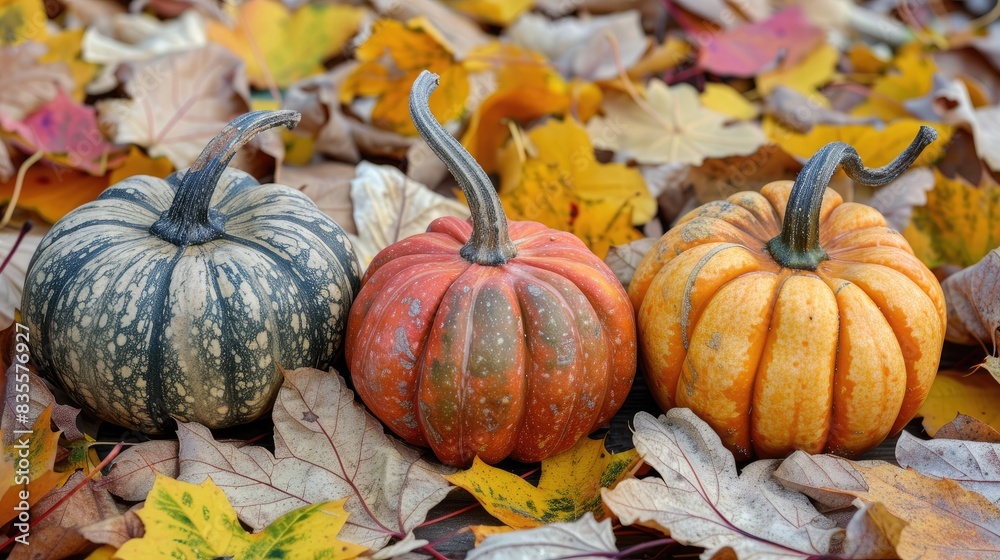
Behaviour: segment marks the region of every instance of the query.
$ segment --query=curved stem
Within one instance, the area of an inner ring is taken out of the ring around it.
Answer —
[[[891,182],[904,172],[916,159],[925,147],[937,138],[937,133],[932,127],[922,126],[911,144],[891,162],[883,167],[873,169],[865,167],[855,149],[844,142],[834,142],[826,145],[810,158],[796,179],[789,196],[781,233],[767,243],[767,249],[776,262],[786,268],[813,270],[828,257],[819,243],[819,215],[825,191],[838,166],[842,166],[849,177],[867,186],[880,186]]]
[[[302,119],[298,112],[289,110],[276,111],[256,111],[243,114],[234,119],[216,136],[209,143],[196,160],[185,172],[177,188],[175,197],[171,205],[150,228],[150,232],[179,246],[204,243],[219,238],[224,232],[224,217],[209,207],[215,189],[229,163],[239,150],[261,132],[282,125],[292,128]]]
[[[500,266],[516,255],[516,249],[509,236],[507,221],[498,194],[483,169],[458,141],[441,126],[431,112],[428,105],[429,96],[438,86],[438,76],[425,69],[414,82],[411,91],[409,105],[411,117],[419,133],[438,157],[444,162],[458,183],[468,201],[471,212],[473,230],[469,240],[460,250],[461,256],[472,263],[488,266]]]

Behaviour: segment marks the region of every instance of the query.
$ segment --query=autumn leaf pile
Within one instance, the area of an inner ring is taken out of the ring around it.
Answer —
[[[686,409],[631,417],[635,450],[610,453],[598,439],[543,462],[537,484],[478,462],[464,472],[445,467],[391,437],[355,399],[343,377],[307,368],[288,372],[266,429],[223,437],[196,423],[180,423],[175,437],[122,446],[96,440],[99,428],[57,390],[32,372],[28,488],[13,482],[20,458],[16,396],[24,382],[9,356],[13,326],[3,336],[0,521],[11,558],[375,558],[443,556],[449,537],[472,547],[468,532],[428,541],[446,498],[467,491],[498,523],[470,528],[476,543],[469,558],[630,557],[681,552],[706,558],[1000,558],[1000,10],[989,2],[851,2],[846,0],[0,0],[0,310],[7,325],[13,321],[27,265],[47,226],[108,187],[137,173],[162,177],[190,165],[208,141],[235,116],[253,109],[293,108],[303,114],[296,130],[263,134],[243,150],[234,164],[260,177],[301,189],[351,234],[363,266],[381,249],[446,215],[469,215],[446,169],[420,139],[408,113],[408,88],[422,69],[440,75],[433,112],[493,178],[509,219],[538,221],[576,234],[627,283],[650,243],[699,204],[791,177],[829,141],[853,145],[868,166],[882,166],[909,143],[920,125],[935,127],[939,137],[901,178],[879,190],[856,185],[842,173],[831,184],[845,198],[877,207],[941,279],[949,307],[948,339],[957,350],[941,371],[921,416],[894,444],[894,463],[807,455],[737,465],[716,434]],[[22,490],[31,509],[31,545],[13,542]]]

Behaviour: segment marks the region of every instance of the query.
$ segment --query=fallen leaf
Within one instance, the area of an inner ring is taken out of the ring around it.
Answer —
[[[87,479],[83,472],[75,472],[62,487],[52,491],[34,505],[32,511],[36,516],[46,511],[46,516],[31,527],[29,545],[16,544],[9,557],[12,560],[40,559],[57,560],[88,552],[97,547],[80,533],[80,528],[120,514],[118,507],[111,496],[105,491],[95,488],[93,479]],[[86,482],[79,491],[75,488],[80,482]],[[57,504],[62,498],[68,498],[63,503]]]
[[[302,114],[302,119],[293,131],[288,131],[288,136],[308,136],[312,141],[312,152],[320,153],[344,162],[357,163],[361,158],[358,146],[353,134],[354,127],[351,120],[343,113],[337,93],[343,83],[356,67],[357,63],[345,63],[328,72],[295,83],[285,92],[282,108],[296,110]],[[287,159],[286,163],[293,163],[291,159]]]
[[[963,488],[981,494],[996,505],[1000,505],[1000,444],[941,439],[925,441],[904,431],[896,443],[895,456],[900,466],[904,468],[912,468],[925,475],[938,479],[946,478],[958,482]]]
[[[353,206],[353,220],[359,234],[351,240],[363,269],[379,251],[398,241],[415,234],[424,232],[434,219],[444,216],[469,217],[469,211],[465,204],[454,199],[447,198],[410,179],[394,167],[376,165],[363,160],[355,169],[355,176],[350,182],[350,194]]]
[[[99,544],[110,545],[116,550],[129,540],[136,538],[141,538],[144,534],[144,526],[136,511],[144,505],[141,503],[134,506],[121,515],[110,517],[79,528],[80,534],[89,541]]]
[[[322,71],[322,62],[342,51],[350,38],[357,32],[366,10],[354,6],[322,3],[308,3],[292,11],[276,0],[249,0],[238,5],[233,17],[236,23],[232,27],[210,20],[207,24],[207,33],[209,40],[224,46],[245,61],[247,74],[254,87],[265,88],[271,83],[283,88],[298,80]]]
[[[951,370],[942,370],[937,375],[926,400],[916,415],[923,417],[922,425],[931,437],[935,436],[939,428],[954,419],[960,413],[977,419],[1000,431],[1000,385],[991,376],[978,373],[969,374]]]
[[[634,10],[624,10],[613,14],[581,18],[575,17],[564,17],[553,20],[539,14],[527,13],[505,30],[505,36],[516,45],[543,54],[563,76],[593,81],[617,78],[619,64],[626,69],[638,62],[647,49],[649,43],[642,28],[640,11]],[[618,48],[617,55],[611,46],[612,36]]]
[[[19,120],[38,107],[55,98],[59,91],[73,91],[74,81],[67,66],[59,63],[41,64],[39,59],[47,53],[47,47],[38,43],[28,42],[17,46],[0,46],[0,68],[4,68],[4,79],[0,84],[0,115],[13,120]],[[4,33],[0,24],[0,34]]]
[[[924,149],[913,164],[914,167],[927,166],[940,157],[948,144],[952,131],[949,126],[910,119],[899,119],[880,129],[867,125],[838,125],[818,124],[814,126],[805,134],[788,133],[770,139],[778,144],[788,153],[806,160],[828,143],[838,141],[846,143],[855,148],[865,165],[871,167],[879,167],[887,164],[910,143],[921,126],[930,126],[936,130],[938,138]]]
[[[715,82],[706,84],[704,90],[699,96],[701,104],[708,109],[728,116],[738,120],[749,120],[756,119],[760,114],[760,109],[752,103],[740,92],[728,84]]]
[[[797,451],[784,462],[806,461],[810,466],[803,470],[819,468],[856,471],[863,481],[862,489],[852,482],[850,487],[827,486],[822,489],[825,493],[856,497],[866,502],[879,504],[884,508],[882,512],[898,531],[893,543],[900,558],[929,560],[963,558],[974,560],[995,558],[1000,550],[1000,509],[980,494],[965,489],[953,480],[930,478],[912,469],[903,469],[887,463],[871,466],[864,466],[831,456],[811,456]]]
[[[656,214],[656,202],[649,194],[641,174],[636,170],[617,163],[602,164],[596,160],[586,131],[571,118],[564,121],[551,120],[529,132],[526,139],[534,146],[534,156],[523,159],[516,142],[509,142],[501,153],[499,161],[501,178],[500,196],[509,220],[537,221],[553,228],[574,233],[596,254],[602,259],[611,246],[630,242],[643,237],[634,227],[650,220]]]
[[[706,159],[700,166],[691,168],[687,175],[687,182],[692,185],[698,202],[702,204],[715,200],[722,200],[733,194],[743,191],[758,191],[765,185],[775,180],[794,179],[802,166],[798,161],[774,144],[768,144],[749,155]]]
[[[0,428],[4,434],[0,439],[0,444],[5,448],[11,446],[25,435],[16,433],[27,425],[35,425],[43,413],[50,412],[50,417],[65,442],[84,441],[85,435],[75,426],[81,409],[57,402],[46,381],[32,369],[30,360],[27,374],[19,359],[14,359],[6,371],[5,385],[2,390],[3,398],[2,418]],[[31,333],[12,325],[11,330],[13,335],[10,349],[13,355],[18,355],[17,343],[24,343]],[[29,397],[27,402],[17,396],[25,391]],[[27,391],[20,390],[26,383]],[[23,409],[23,405],[27,405],[27,413]]]
[[[780,131],[785,134],[804,133],[809,131],[812,127],[818,124],[848,125],[859,124],[875,125],[882,122],[874,117],[858,117],[832,109],[820,103],[826,99],[812,95],[807,95],[793,89],[778,84],[766,98],[767,117],[764,118],[763,127],[768,137],[773,139],[777,137],[773,124],[768,122],[773,119],[791,131]]]
[[[768,0],[749,0],[737,3],[730,0],[676,0],[676,4],[688,12],[717,25],[724,29],[734,28],[747,22],[756,22],[767,19],[772,13],[772,3]]]
[[[175,170],[173,165],[166,157],[151,158],[137,146],[131,146],[127,155],[121,166],[117,167],[111,171],[109,179],[110,184],[116,184],[124,179],[138,175],[146,175],[161,178],[165,178]]]
[[[208,45],[201,48],[163,55],[146,61],[125,63],[119,67],[119,76],[125,75],[124,88],[130,99],[101,100],[97,105],[102,124],[114,128],[113,141],[120,144],[134,143],[147,149],[150,157],[166,156],[177,169],[189,166],[213,137],[233,118],[249,109],[249,93],[242,61],[220,46]]]
[[[468,15],[479,21],[493,25],[508,26],[527,10],[531,10],[534,0],[444,0],[444,3],[458,11]]]
[[[976,264],[949,276],[942,283],[948,315],[948,327],[946,333],[946,340],[969,345],[979,344],[988,351],[997,352],[1000,341],[1000,249],[993,249]]]
[[[113,560],[114,556],[117,551],[117,548],[109,545],[103,545],[86,556],[83,560]]]
[[[919,42],[914,42],[899,51],[886,74],[875,81],[866,100],[851,110],[851,114],[858,116],[871,116],[881,118],[887,122],[899,118],[909,118],[910,114],[904,104],[905,101],[928,94],[933,87],[933,78],[936,68],[933,58],[923,51]]]
[[[878,210],[886,219],[888,226],[900,232],[904,230],[910,222],[914,208],[924,206],[927,201],[927,192],[934,188],[935,180],[934,172],[927,168],[910,169],[888,184],[877,188],[868,196],[860,197],[859,192],[865,185],[855,185],[855,201],[864,203]]]
[[[706,548],[700,557],[706,560],[729,548],[738,558],[807,558],[830,553],[835,540],[841,534],[832,521],[819,513],[802,494],[782,488],[771,476],[779,461],[759,461],[749,464],[738,477],[734,457],[723,446],[718,435],[688,409],[674,408],[658,419],[644,412],[637,413],[633,422],[633,440],[640,455],[662,478],[631,479],[622,481],[615,489],[602,491],[605,503],[624,525],[638,524],[665,532],[680,543]]]
[[[51,407],[47,407],[38,417],[33,425],[19,425],[17,429],[31,431],[29,435],[0,433],[5,438],[13,436],[14,441],[4,447],[0,468],[0,488],[3,492],[0,496],[0,525],[4,525],[18,517],[19,511],[14,508],[23,502],[33,506],[53,489],[61,485],[73,473],[58,473],[53,470],[58,449],[59,432],[53,433],[50,427]],[[26,492],[27,499],[21,497],[21,492]],[[20,454],[26,452],[27,456]]]
[[[0,260],[10,257],[0,276],[0,328],[5,328],[14,323],[15,310],[20,308],[22,292],[28,266],[34,253],[46,232],[46,228],[40,227],[34,228],[25,235],[15,251],[14,246],[20,234],[19,230],[8,227],[0,230]]]
[[[575,522],[556,522],[533,529],[502,533],[486,537],[476,548],[468,552],[468,560],[495,560],[521,558],[531,558],[537,560],[569,558],[602,558],[617,557],[618,552],[610,520],[597,521],[592,514],[588,513]]]
[[[840,56],[839,50],[830,45],[824,43],[794,64],[783,63],[779,67],[756,76],[756,83],[758,92],[767,97],[779,86],[788,88],[808,96],[820,103],[826,99],[818,92],[817,88],[830,82],[836,74],[836,66]]]
[[[355,165],[325,161],[304,166],[285,165],[281,169],[279,182],[299,190],[313,201],[325,213],[336,221],[347,233],[356,234],[358,230],[353,217],[353,205],[351,197],[352,180],[356,177]]]
[[[377,550],[385,546],[393,536],[401,539],[423,521],[429,510],[446,496],[451,489],[442,476],[454,470],[420,460],[418,453],[385,435],[382,425],[358,404],[337,373],[305,368],[286,372],[272,415],[275,426],[275,454],[261,447],[249,446],[240,447],[214,440],[207,428],[196,424],[180,424],[178,435],[180,443],[180,481],[201,481],[210,476],[228,496],[242,520],[255,530],[263,528],[285,513],[306,504],[347,497],[346,509],[351,518],[340,535],[342,539]]]
[[[589,513],[601,519],[606,516],[601,498],[601,489],[613,487],[624,478],[631,475],[641,462],[635,449],[613,454],[606,450],[602,441],[585,438],[569,450],[541,462],[542,474],[536,487],[517,475],[486,464],[476,457],[471,468],[446,477],[449,482],[470,492],[490,514],[509,526],[519,529],[532,528],[555,522],[573,522]]]
[[[304,506],[282,516],[258,533],[248,534],[240,525],[236,514],[223,492],[208,478],[198,486],[159,475],[145,505],[137,514],[143,522],[145,533],[141,538],[129,540],[114,555],[122,560],[187,558],[193,555],[198,558],[238,558],[242,560],[262,560],[266,558],[305,559],[310,558],[348,559],[356,557],[366,549],[335,538],[349,516],[344,510],[344,500],[330,501]]]
[[[646,237],[624,245],[617,245],[610,248],[605,258],[605,262],[624,286],[628,286],[638,265],[659,238]]]
[[[48,20],[42,0],[6,0],[0,7],[0,46],[17,45],[32,40],[39,40],[45,38],[48,34],[45,24]]]
[[[84,172],[47,163],[43,161],[33,166],[27,171],[22,189],[17,201],[17,208],[35,212],[46,222],[53,223],[84,203],[95,200],[109,185],[109,176],[95,176]],[[0,201],[6,202],[11,200],[17,179],[13,178],[0,184]]]
[[[404,3],[397,0],[369,0],[371,4],[382,18],[406,21],[415,18],[425,18],[444,38],[448,45],[452,47],[457,58],[462,59],[469,50],[493,40],[493,36],[485,32],[480,25],[437,0],[408,0]]]
[[[115,460],[109,473],[94,482],[95,488],[104,489],[127,501],[143,501],[151,490],[158,475],[177,478],[179,470],[178,456],[179,446],[177,440],[151,440],[125,448]]]
[[[936,438],[993,443],[1000,443],[1000,432],[984,422],[970,416],[959,413],[955,419],[937,430],[935,434]]]
[[[0,141],[0,182],[4,182],[10,179],[15,174],[16,170],[11,159],[9,150],[6,144],[2,141]]]
[[[416,18],[404,24],[394,20],[380,20],[374,24],[371,35],[356,51],[356,58],[362,62],[350,75],[342,86],[340,92],[340,102],[350,105],[356,98],[372,98],[376,100],[371,115],[371,122],[381,128],[414,137],[418,133],[409,115],[409,93],[413,82],[421,71],[428,70],[440,76],[440,86],[429,100],[430,110],[440,122],[448,122],[459,117],[465,108],[465,102],[469,92],[469,84],[466,69],[456,60],[453,50],[434,27],[424,18]]]
[[[1000,186],[985,174],[982,184],[978,186],[971,184],[961,177],[948,178],[935,168],[935,186],[927,195],[927,205],[914,209],[910,226],[902,232],[920,259],[929,267],[951,264],[967,267],[974,265],[1000,244]]]
[[[791,66],[803,59],[824,40],[823,33],[808,23],[801,8],[793,5],[760,22],[744,25],[709,36],[699,51],[697,65],[706,71],[725,76],[752,77],[776,65],[781,57],[781,64]]]
[[[82,59],[82,42],[85,30],[81,28],[75,29],[65,29],[44,39],[43,42],[47,47],[49,51],[38,59],[41,64],[63,64],[67,66],[75,84],[71,91],[73,99],[80,102],[84,102],[87,94],[86,89],[97,74],[100,67]]]
[[[845,531],[844,543],[842,557],[871,560],[878,559],[898,559],[894,543],[898,542],[900,533],[905,526],[905,522],[890,514],[882,503],[869,503],[856,498],[852,504],[858,509],[848,522]]]
[[[730,123],[732,117],[707,109],[701,104],[696,90],[688,84],[668,86],[657,78],[648,83],[645,108],[624,94],[608,94],[603,105],[605,116],[592,118],[586,127],[595,147],[617,152],[620,158],[630,158],[642,163],[652,164],[667,163],[686,163],[699,166],[705,158],[751,154],[768,141],[755,123],[741,122]]]

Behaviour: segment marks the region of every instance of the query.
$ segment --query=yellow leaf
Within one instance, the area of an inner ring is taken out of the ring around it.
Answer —
[[[54,472],[55,460],[58,450],[59,432],[52,432],[50,426],[51,406],[48,406],[37,418],[29,434],[14,434],[12,443],[4,449],[0,474],[7,475],[1,481],[3,493],[0,497],[0,525],[4,525],[23,511],[22,502],[32,505],[46,495],[54,488],[63,484],[72,472],[59,473]],[[0,431],[0,440],[5,435]]]
[[[703,106],[714,111],[742,120],[756,119],[760,112],[759,108],[749,101],[736,89],[724,83],[708,83],[700,96],[700,100]]]
[[[359,8],[328,3],[308,3],[293,11],[277,0],[248,0],[240,5],[234,16],[235,25],[231,28],[214,20],[209,20],[206,29],[209,40],[219,43],[243,59],[246,64],[248,78],[255,87],[266,88],[271,80],[279,87],[287,87],[296,81],[322,71],[322,62],[342,51],[348,41],[357,31],[365,11]]]
[[[479,21],[495,25],[506,26],[510,24],[523,13],[533,7],[535,0],[444,0],[445,3],[453,8],[470,16]]]
[[[847,50],[846,54],[850,67],[851,72],[850,77],[852,81],[866,84],[874,82],[885,69],[889,65],[890,61],[881,58],[869,47],[863,43],[855,43]]]
[[[661,44],[656,46],[627,71],[629,77],[636,79],[655,74],[661,74],[678,66],[692,56],[693,49],[690,43],[676,37],[670,36]]]
[[[346,499],[308,505],[283,515],[259,533],[249,534],[241,527],[236,513],[223,492],[208,477],[200,486],[180,481],[158,474],[143,508],[137,512],[145,528],[144,536],[124,543],[114,557],[123,560],[229,557],[250,560],[270,558],[299,559],[303,560],[316,558],[335,559],[355,558],[367,548],[335,539],[348,517],[342,506]]]
[[[1000,186],[987,177],[981,186],[972,185],[960,177],[949,179],[935,168],[935,186],[927,195],[927,205],[914,209],[910,225],[903,233],[920,259],[931,268],[943,264],[953,264],[965,267],[974,265],[991,250],[1000,244]]]
[[[147,175],[161,178],[165,178],[175,170],[168,158],[164,157],[151,158],[141,149],[134,145],[130,149],[128,154],[122,166],[115,169],[110,173],[110,183],[115,184],[127,178],[137,175]]]
[[[960,413],[970,416],[986,423],[1000,431],[1000,385],[990,375],[983,373],[968,374],[951,370],[942,370],[938,374],[927,398],[917,415],[923,417],[923,427],[932,436],[944,425],[952,421]]]
[[[902,49],[894,60],[890,72],[875,81],[867,100],[853,109],[850,114],[857,116],[873,116],[888,121],[898,118],[905,118],[910,115],[901,102],[928,94],[933,86],[933,75],[937,67],[932,58],[926,53],[922,51],[918,43],[914,43]]]
[[[57,34],[48,37],[42,41],[48,48],[48,52],[37,60],[41,63],[62,63],[67,65],[76,85],[72,96],[76,101],[83,102],[86,97],[85,87],[94,77],[98,70],[98,65],[87,62],[81,58],[82,46],[82,39],[86,28],[77,28],[63,31]]]
[[[46,221],[52,223],[56,221],[78,206],[96,199],[109,185],[109,176],[96,176],[80,171],[63,167],[40,164],[36,164],[27,171],[23,187],[17,202],[17,207],[34,211]],[[0,201],[10,201],[17,177],[13,177],[8,181],[0,184]]]
[[[115,555],[118,549],[110,545],[102,545],[86,556],[84,560],[111,560]]]
[[[606,516],[601,498],[601,488],[610,488],[632,473],[642,460],[634,449],[615,454],[607,452],[602,441],[585,438],[568,451],[542,461],[542,473],[537,487],[511,473],[488,465],[476,458],[471,468],[446,477],[452,483],[471,492],[489,513],[509,526],[518,529],[534,528],[548,523],[574,521],[590,511],[599,519]]]
[[[796,133],[787,128],[769,127],[764,128],[771,136],[771,140],[781,146],[787,153],[806,159],[810,157],[826,144],[836,141],[844,142],[856,148],[866,166],[875,167],[887,164],[912,141],[921,125],[932,126],[938,133],[938,138],[923,151],[913,165],[918,167],[928,165],[940,157],[952,134],[952,127],[945,125],[923,122],[912,119],[901,119],[880,130],[868,125],[815,125],[808,133],[802,134]]]
[[[473,534],[475,538],[475,546],[479,546],[483,540],[490,536],[516,531],[518,529],[504,525],[499,526],[483,525],[469,526],[469,529]]]
[[[42,0],[0,0],[0,46],[15,45],[27,40],[41,40],[48,35],[46,27],[48,20]]]
[[[824,96],[820,95],[816,88],[831,81],[836,72],[836,65],[840,55],[836,48],[828,44],[824,44],[813,51],[795,65],[789,68],[780,68],[758,75],[756,79],[757,88],[762,95],[769,95],[777,85],[788,87],[810,97],[815,101],[822,100],[824,105],[829,105]]]
[[[585,130],[575,121],[550,120],[527,134],[537,153],[523,159],[517,142],[509,142],[501,152],[499,162],[501,181],[500,196],[509,219],[537,221],[556,229],[572,232],[584,241],[602,259],[611,246],[627,243],[643,237],[633,226],[644,224],[656,214],[656,201],[651,197],[640,173],[621,164],[604,164],[597,162]]]
[[[394,20],[380,20],[373,25],[372,34],[357,50],[356,55],[361,64],[348,76],[340,90],[340,101],[348,105],[357,97],[373,97],[377,99],[371,116],[372,124],[404,135],[417,136],[417,131],[410,118],[408,100],[412,83],[423,69],[440,75],[439,87],[429,99],[430,110],[440,122],[447,122],[458,118],[464,110],[469,88],[467,72],[463,65],[456,61],[453,50],[425,18],[416,18],[404,24]]]

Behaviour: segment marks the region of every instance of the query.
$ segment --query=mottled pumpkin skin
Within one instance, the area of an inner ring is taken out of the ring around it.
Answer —
[[[717,431],[725,445],[740,459],[784,456],[795,450],[855,457],[903,428],[926,398],[936,373],[947,319],[942,291],[933,274],[917,259],[902,236],[886,226],[885,218],[871,207],[847,202],[828,188],[820,212],[820,244],[830,256],[814,272],[780,267],[765,250],[766,242],[779,234],[792,183],[784,181],[766,185],[761,193],[745,192],[695,209],[657,242],[639,265],[628,291],[638,316],[641,364],[655,399],[664,410],[677,406],[691,408]]]
[[[574,236],[531,222],[510,222],[510,233],[518,255],[499,267],[468,263],[458,252],[472,232],[468,222],[448,217],[433,221],[428,232],[402,240],[379,253],[369,267],[349,320],[345,350],[354,385],[365,404],[398,435],[412,444],[430,446],[441,461],[453,465],[468,465],[475,456],[491,464],[509,456],[522,461],[537,461],[570,448],[581,438],[609,420],[622,405],[635,374],[636,350],[634,315],[626,293],[612,272]]]
[[[163,179],[144,176],[132,177],[106,190],[96,201],[80,207],[58,222],[42,241],[29,266],[22,303],[23,320],[31,331],[32,359],[43,372],[54,377],[82,405],[103,419],[151,434],[171,427],[171,416],[217,428],[247,422],[267,412],[283,379],[278,366],[292,368],[301,366],[328,367],[341,347],[349,307],[360,284],[360,268],[345,232],[301,193],[283,185],[261,185],[245,172],[227,168],[215,190],[211,207],[225,217],[225,237],[202,244],[179,247],[150,233],[150,227],[171,204],[184,171]]]

